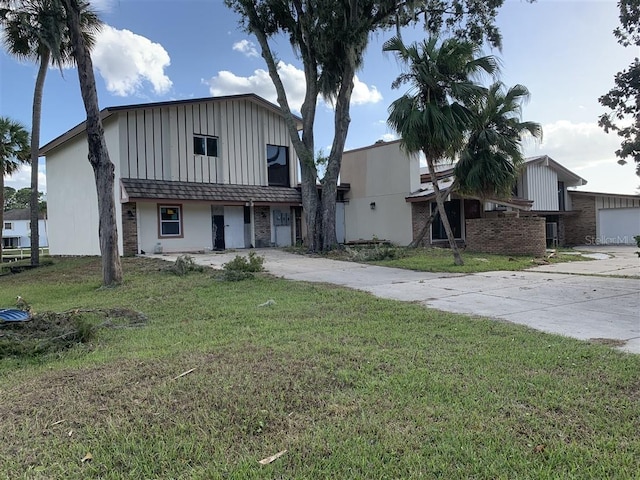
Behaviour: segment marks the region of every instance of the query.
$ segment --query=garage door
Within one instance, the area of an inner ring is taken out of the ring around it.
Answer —
[[[635,244],[634,236],[640,235],[640,208],[619,208],[617,209],[601,209],[598,214],[599,240],[601,244]]]

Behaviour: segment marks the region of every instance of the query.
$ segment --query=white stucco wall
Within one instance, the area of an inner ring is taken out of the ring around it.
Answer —
[[[159,238],[158,229],[158,204],[150,202],[138,202],[137,207],[137,214],[139,241],[139,248],[147,253],[153,253],[155,245],[160,242],[164,253],[210,250],[213,248],[211,205],[202,203],[182,204],[182,214],[183,238]],[[177,202],[164,202],[163,204],[175,205]]]
[[[98,210],[96,189],[93,170],[88,161],[88,148],[85,134],[80,134],[47,154],[46,161],[47,183],[48,235],[50,255],[100,255],[98,232]],[[116,179],[119,178],[118,130],[117,123],[109,120],[104,126],[107,145],[111,159],[116,167]],[[119,251],[122,252],[121,223],[121,207],[119,195],[119,185],[117,179],[114,186],[114,195],[119,236]]]
[[[344,153],[341,174],[341,182],[350,183],[351,188],[346,197],[348,201],[345,206],[346,241],[370,240],[375,237],[381,240],[386,240],[399,245],[406,245],[412,241],[412,229],[411,206],[404,198],[419,187],[419,157],[409,157],[399,149],[399,142],[389,142]],[[371,207],[374,202],[375,208]]]

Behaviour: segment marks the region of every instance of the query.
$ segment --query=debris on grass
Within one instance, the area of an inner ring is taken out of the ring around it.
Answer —
[[[283,450],[269,457],[259,460],[260,465],[267,465],[273,462],[282,456],[287,452],[287,450]]]
[[[276,304],[276,302],[272,299],[268,299],[267,301],[263,303],[258,305],[258,307],[268,307]]]
[[[185,376],[193,372],[197,368],[192,368],[174,377],[173,380],[175,380]]]
[[[172,273],[179,276],[184,276],[192,272],[204,272],[205,267],[196,263],[193,257],[187,254],[178,256],[173,264],[167,267],[166,267],[165,271]]]
[[[139,326],[147,322],[146,316],[139,312],[124,308],[113,308],[105,309],[75,309],[60,313],[50,312],[44,312],[33,314],[30,320],[22,322],[0,322],[0,359],[9,357],[32,356],[60,351],[82,343],[86,343],[93,339],[97,330],[101,328],[127,328]]]
[[[93,458],[92,454],[89,452],[81,459],[81,463],[85,463],[91,461]]]

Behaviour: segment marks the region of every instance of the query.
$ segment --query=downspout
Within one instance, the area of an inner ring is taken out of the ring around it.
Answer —
[[[250,246],[251,248],[255,248],[256,243],[255,236],[255,220],[254,207],[254,203],[253,199],[250,199],[249,203],[250,209],[250,237],[251,241]]]

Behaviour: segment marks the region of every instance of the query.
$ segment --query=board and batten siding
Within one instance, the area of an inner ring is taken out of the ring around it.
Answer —
[[[553,211],[558,210],[558,182],[557,173],[546,165],[528,165],[524,177],[526,181],[526,198],[533,200],[532,210],[545,211]]]
[[[204,183],[255,185],[267,185],[266,146],[270,144],[289,147],[290,163],[290,176],[293,186],[297,184],[297,172],[294,152],[283,117],[253,102],[243,99],[180,104],[123,111],[119,113],[120,141],[120,155],[123,178],[133,178]],[[193,154],[193,135],[213,136],[218,138],[218,158]]]

